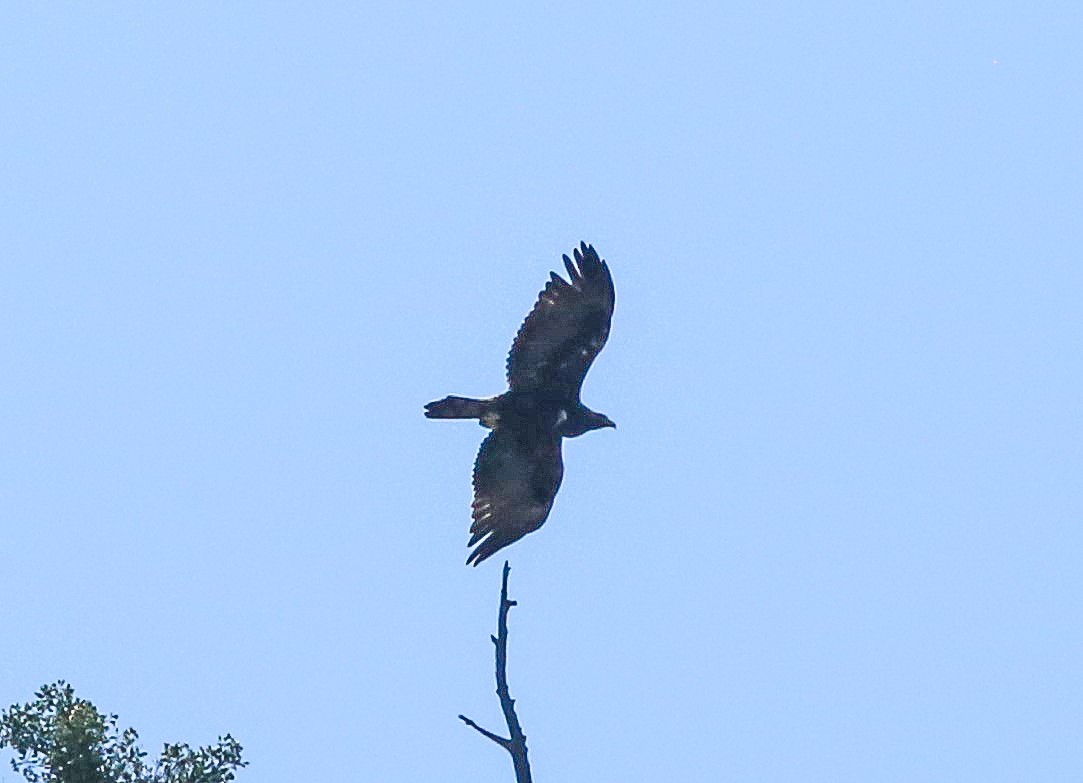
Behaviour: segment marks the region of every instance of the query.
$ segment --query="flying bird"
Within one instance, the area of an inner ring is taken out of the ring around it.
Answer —
[[[474,465],[471,537],[467,547],[475,547],[465,562],[475,566],[499,550],[538,529],[548,517],[563,477],[562,440],[596,429],[616,426],[609,418],[586,407],[580,400],[580,392],[586,373],[608,338],[616,294],[608,267],[591,245],[583,243],[573,251],[574,262],[566,255],[562,256],[569,280],[553,272],[518,332],[507,359],[508,392],[484,399],[451,396],[425,405],[425,416],[437,419],[475,419],[492,431],[482,443]]]

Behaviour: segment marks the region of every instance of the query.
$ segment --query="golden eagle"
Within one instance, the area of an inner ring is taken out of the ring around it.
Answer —
[[[508,392],[488,399],[476,399],[452,396],[425,405],[427,418],[474,419],[493,430],[481,445],[474,467],[471,537],[467,547],[477,546],[465,561],[476,566],[494,553],[540,527],[547,518],[563,476],[561,438],[578,436],[593,429],[616,426],[609,418],[584,406],[580,400],[581,385],[591,364],[607,340],[616,296],[608,266],[590,245],[583,243],[573,251],[575,262],[563,255],[570,283],[554,272],[519,330],[507,359]]]

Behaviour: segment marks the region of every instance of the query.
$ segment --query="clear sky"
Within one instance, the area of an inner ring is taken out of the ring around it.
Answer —
[[[1065,2],[720,3],[362,3],[2,4],[0,11],[0,520],[3,529],[0,704],[29,700],[37,685],[60,678],[140,732],[151,751],[167,740],[204,744],[232,731],[252,761],[241,782],[510,780],[506,755],[455,720],[460,712],[501,730],[490,656],[502,557],[466,569],[471,466],[484,431],[469,423],[424,420],[421,405],[447,394],[498,394],[512,336],[562,253],[586,239],[610,262],[618,292],[612,336],[584,385],[584,401],[620,425],[565,443],[566,479],[546,527],[506,551],[512,563],[511,678],[539,781],[1079,781],[1083,691],[1083,313],[1083,5]]]

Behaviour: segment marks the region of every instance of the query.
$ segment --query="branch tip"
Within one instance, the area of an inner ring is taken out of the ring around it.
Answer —
[[[511,751],[511,741],[485,729],[466,716],[460,714],[458,717],[468,726],[507,750]]]

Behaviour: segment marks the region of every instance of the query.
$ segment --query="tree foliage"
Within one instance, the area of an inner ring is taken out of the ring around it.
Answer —
[[[17,755],[10,764],[29,783],[227,783],[235,779],[234,771],[248,765],[241,757],[242,746],[228,734],[219,738],[217,744],[193,750],[186,744],[166,744],[158,760],[153,765],[146,761],[147,753],[138,746],[138,733],[132,728],[119,730],[117,715],[104,715],[89,701],[76,697],[72,685],[59,681],[38,690],[35,700],[24,705],[15,704],[0,714],[0,748],[9,748]]]

